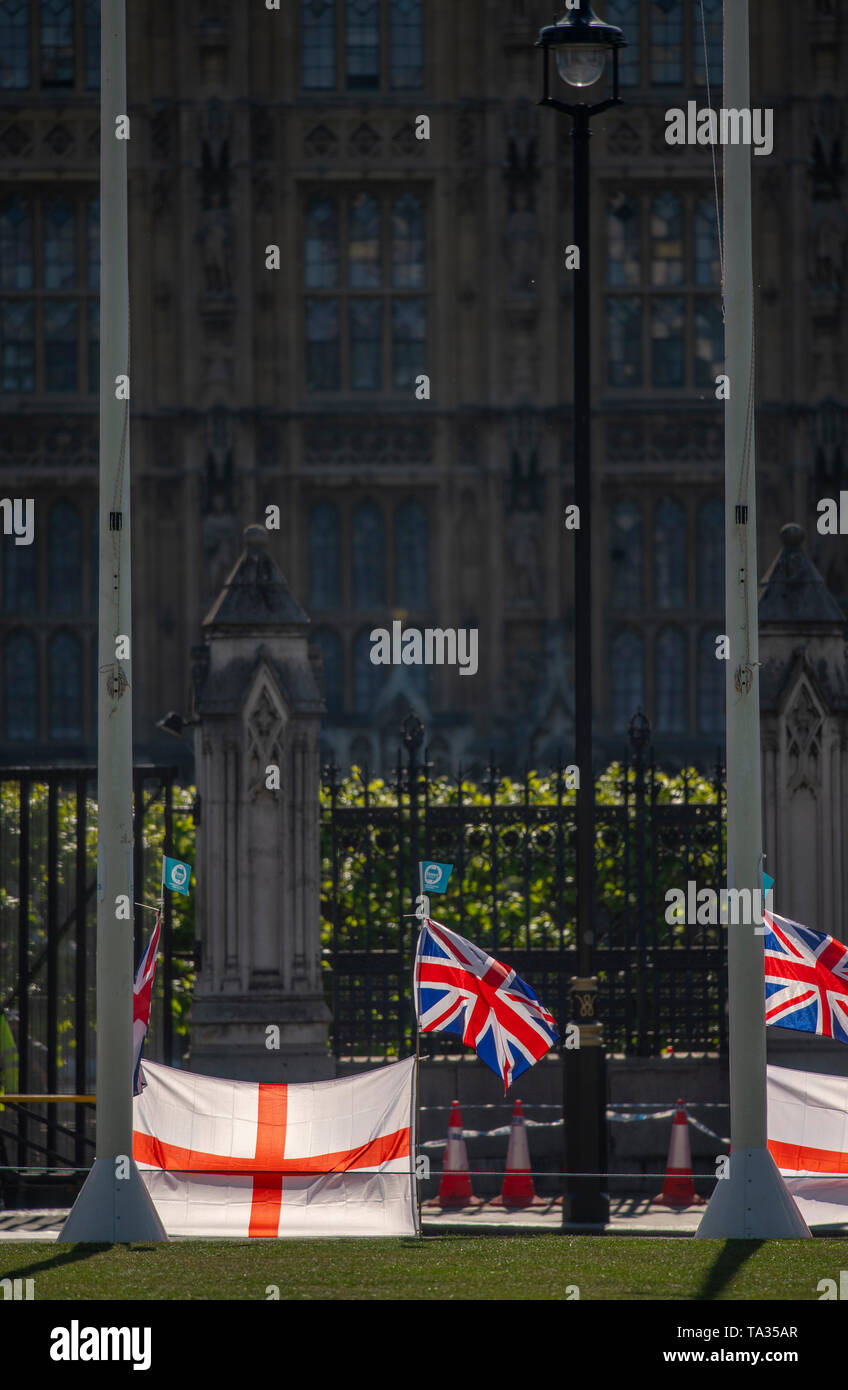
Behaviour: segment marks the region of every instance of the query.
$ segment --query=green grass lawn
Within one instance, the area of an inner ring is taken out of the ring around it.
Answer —
[[[164,1245],[94,1246],[32,1242],[0,1243],[0,1277],[34,1278],[34,1299],[265,1300],[267,1285],[278,1285],[280,1300],[564,1300],[567,1286],[578,1285],[581,1300],[818,1300],[818,1280],[839,1277],[840,1268],[848,1268],[848,1240],[733,1241],[542,1235],[437,1235],[424,1238],[256,1241],[180,1241]]]

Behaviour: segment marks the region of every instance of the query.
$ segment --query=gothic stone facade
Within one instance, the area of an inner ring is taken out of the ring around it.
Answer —
[[[564,260],[573,221],[570,121],[535,106],[541,88],[535,34],[553,15],[547,0],[287,0],[278,11],[211,0],[132,0],[128,25],[136,739],[140,755],[174,757],[154,723],[169,707],[189,712],[192,648],[209,605],[237,557],[242,527],[280,506],[271,552],[312,620],[329,704],[324,739],[339,763],[392,755],[401,714],[411,705],[425,720],[435,760],[544,759],[571,742],[572,550],[562,513],[572,497],[570,426],[572,275]],[[721,679],[711,644],[722,623],[722,406],[713,389],[722,361],[712,150],[665,144],[665,110],[705,99],[703,44],[691,0],[600,0],[599,13],[625,30],[624,105],[592,124],[595,689],[599,743],[618,748],[631,713],[641,704],[668,754],[708,758],[721,736]],[[8,762],[92,756],[97,450],[97,249],[98,89],[95,0],[57,0],[50,19],[33,0],[0,0],[0,292],[3,495],[36,498],[37,540],[29,553],[4,538],[0,755]],[[770,0],[752,0],[753,101],[774,109],[774,153],[754,160],[761,564],[765,570],[785,520],[805,524],[813,558],[841,603],[848,593],[841,541],[815,536],[815,500],[840,485],[846,420],[845,0],[799,0],[775,17]],[[480,671],[372,667],[367,632],[398,617],[410,624],[479,628]],[[720,83],[720,3],[705,0],[710,83]],[[430,399],[415,399],[419,374],[430,377]],[[415,137],[420,114],[430,116],[429,140]],[[265,264],[271,245],[280,246],[279,270]]]

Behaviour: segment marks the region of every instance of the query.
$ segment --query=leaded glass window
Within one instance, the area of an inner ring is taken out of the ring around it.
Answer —
[[[635,296],[623,297],[609,297],[607,306],[608,324],[608,363],[609,385],[615,387],[641,387],[643,379],[642,326],[643,320],[641,299]]]
[[[369,609],[385,605],[385,542],[382,512],[376,502],[364,501],[357,506],[353,518],[352,554],[353,570],[353,602],[357,609]]]
[[[302,70],[303,88],[310,90],[333,90],[336,85],[336,0],[302,0]]]
[[[685,607],[687,600],[687,579],[688,545],[686,511],[683,505],[672,498],[662,498],[656,506],[654,517],[654,563],[655,605],[664,609]]]
[[[30,201],[18,195],[11,195],[0,201],[0,289],[27,290],[32,288],[34,283],[33,234],[32,207]]]
[[[619,79],[621,87],[632,87],[640,85],[640,0],[606,0],[605,17],[608,23],[621,29],[628,46],[619,50]]]
[[[654,651],[655,718],[657,732],[661,734],[685,734],[688,730],[687,671],[686,637],[678,628],[665,628],[657,634]]]
[[[25,300],[0,302],[0,376],[3,392],[30,392],[35,390],[35,325],[34,302]]]
[[[49,610],[52,614],[77,613],[81,606],[81,524],[78,510],[69,500],[63,499],[53,505],[48,515],[48,600]]]
[[[73,0],[41,0],[40,8],[41,20],[40,66],[41,84],[43,88],[73,88],[75,73],[74,34],[74,9]]]
[[[74,633],[64,630],[54,634],[48,645],[48,730],[50,739],[60,741],[82,738],[82,658],[80,638]]]
[[[697,586],[699,607],[709,609],[724,609],[724,506],[720,499],[713,497],[700,505],[697,515]]]
[[[314,504],[309,513],[307,543],[308,555],[308,588],[310,609],[317,612],[331,610],[339,606],[341,599],[340,568],[340,528],[338,508],[333,502],[324,501]]]
[[[8,614],[22,615],[37,611],[37,541],[27,545],[17,545],[12,538],[7,537],[3,546],[3,611]]]
[[[31,80],[30,53],[30,0],[0,0],[0,90],[24,90],[29,88]]]
[[[720,97],[723,85],[723,0],[691,0],[693,12],[692,21],[692,52],[695,83],[704,86],[708,75],[711,96],[714,92]],[[705,30],[706,34],[706,68],[705,63]]]
[[[716,656],[716,639],[719,635],[719,629],[712,629],[702,633],[699,639],[697,681],[697,716],[699,733],[720,735],[724,729],[725,674],[726,663]]]
[[[617,733],[626,733],[631,719],[640,707],[644,707],[644,641],[640,633],[630,630],[626,630],[616,635],[611,643],[610,654],[611,719],[613,731]]]
[[[684,300],[680,296],[653,300],[651,318],[651,347],[652,383],[655,388],[671,388],[685,385],[685,317]]]
[[[395,514],[395,600],[400,607],[413,611],[425,608],[429,605],[429,557],[428,518],[425,509],[417,502],[410,500],[399,505]]]
[[[38,710],[38,659],[35,639],[30,633],[15,631],[6,638],[3,649],[4,683],[4,722],[6,739],[12,742],[33,742],[37,736]]]
[[[363,629],[355,635],[353,646],[353,700],[355,713],[362,715],[371,715],[378,699],[388,670],[386,666],[374,664],[370,659],[372,648],[370,629]]]
[[[346,80],[348,91],[375,91],[380,87],[380,0],[346,0],[345,8],[346,44]]]
[[[424,287],[426,259],[425,244],[425,213],[423,203],[414,195],[407,193],[394,201],[392,212],[393,235],[392,240],[392,286],[396,289],[420,289]]]
[[[613,608],[631,608],[640,606],[643,601],[643,528],[642,511],[639,504],[629,499],[622,499],[613,506],[610,517],[609,559],[610,567],[610,598]]]
[[[665,289],[680,286],[684,280],[684,237],[683,206],[680,198],[674,193],[664,192],[653,200],[651,212],[651,277],[653,286]]]
[[[422,0],[389,0],[391,85],[395,89],[413,90],[421,87],[423,80],[423,29]]]
[[[635,198],[619,193],[609,201],[607,213],[608,245],[608,284],[613,287],[639,287],[641,278],[641,228],[639,204]]]
[[[657,85],[678,84],[683,82],[683,0],[650,0],[651,81]]]

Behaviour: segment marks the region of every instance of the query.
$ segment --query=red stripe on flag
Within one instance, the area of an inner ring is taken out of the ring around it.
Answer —
[[[165,1171],[254,1176],[258,1173],[276,1172],[286,1174],[319,1175],[344,1172],[378,1165],[400,1157],[408,1157],[410,1152],[410,1131],[407,1127],[368,1142],[356,1148],[310,1157],[286,1159],[274,1156],[270,1163],[265,1159],[220,1156],[165,1143],[153,1136],[137,1131],[133,1135],[133,1154],[136,1161]]]
[[[260,1083],[258,1089],[257,1134],[255,1160],[264,1169],[273,1169],[285,1151],[288,1085]],[[253,1178],[253,1196],[248,1235],[252,1237],[277,1237],[279,1232],[283,1178],[280,1171],[263,1171],[263,1175]]]
[[[848,1153],[797,1144],[790,1144],[782,1141],[768,1140],[768,1148],[778,1168],[798,1171],[803,1170],[826,1173],[848,1173]]]

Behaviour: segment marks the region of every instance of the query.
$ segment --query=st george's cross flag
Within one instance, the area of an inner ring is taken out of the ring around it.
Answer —
[[[767,1069],[768,1148],[807,1225],[848,1224],[848,1078],[840,1076],[770,1065]]]
[[[241,1082],[193,1074],[150,1062],[141,1065],[147,1083],[134,1105],[133,1156],[168,1235],[203,1237],[395,1236],[417,1234],[417,1200],[414,1165],[415,1057],[356,1075],[327,1082],[288,1084]]]
[[[784,1028],[808,1032],[848,1043],[848,948],[832,937],[772,913],[764,912],[763,921],[768,930],[764,937],[765,959],[766,1023]]]
[[[158,912],[152,936],[142,956],[135,976],[133,990],[133,1096],[139,1095],[142,1090],[139,1069],[144,1043],[149,1029],[152,995],[161,928],[161,912]]]
[[[514,1080],[543,1056],[559,1037],[555,1020],[542,1005],[531,988],[510,969],[467,940],[432,919],[426,919],[419,937],[415,966],[416,1007],[419,1027],[423,1032],[442,1031],[459,1035],[467,1046],[474,1047],[483,1062],[504,1079],[505,1093]]]

